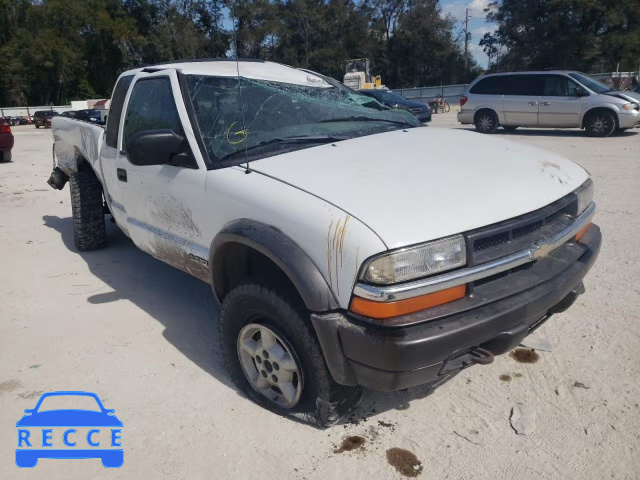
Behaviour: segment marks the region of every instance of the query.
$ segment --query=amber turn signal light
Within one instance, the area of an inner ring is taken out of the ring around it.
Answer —
[[[580,239],[586,232],[590,227],[591,226],[591,222],[590,222],[582,228],[576,235],[576,242],[580,240]]]
[[[371,318],[378,319],[390,318],[408,314],[440,305],[463,298],[466,294],[466,285],[461,285],[432,293],[393,302],[378,302],[365,299],[358,297],[354,297],[351,302],[350,310],[354,313]]]

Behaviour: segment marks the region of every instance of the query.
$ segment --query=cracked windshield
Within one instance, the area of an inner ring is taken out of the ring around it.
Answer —
[[[202,137],[210,159],[221,167],[240,163],[246,158],[254,160],[286,152],[371,134],[421,125],[412,114],[388,109],[373,99],[359,94],[345,87],[335,86],[314,75],[307,75],[304,84],[242,78],[188,75],[188,85]]]

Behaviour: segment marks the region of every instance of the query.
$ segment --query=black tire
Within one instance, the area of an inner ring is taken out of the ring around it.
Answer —
[[[280,415],[288,415],[320,427],[324,427],[335,423],[357,405],[362,389],[338,385],[332,378],[325,363],[318,341],[312,328],[308,312],[295,293],[285,288],[268,287],[255,283],[239,285],[226,295],[223,301],[219,319],[219,337],[223,358],[231,378],[239,389],[247,396],[259,405]],[[290,409],[284,409],[253,389],[243,370],[239,359],[238,344],[238,337],[242,328],[249,324],[258,324],[267,326],[285,340],[297,359],[302,372],[303,389],[298,403]]]
[[[69,181],[70,188],[75,246],[81,251],[97,249],[105,246],[105,225],[103,209],[103,198],[101,185],[93,171],[85,171],[72,174]]]
[[[35,124],[35,128],[38,129],[40,128],[38,124]]]
[[[517,126],[507,126],[503,125],[502,128],[506,131],[510,132],[514,131],[519,127]]]
[[[475,126],[477,131],[481,133],[490,134],[494,133],[497,129],[499,125],[499,121],[497,115],[492,111],[488,110],[484,110],[476,114],[475,121]]]
[[[12,152],[10,151],[6,151],[4,152],[0,152],[0,163],[6,163],[11,161],[12,157]]]
[[[588,114],[585,120],[585,130],[590,137],[606,137],[612,134],[616,129],[616,120],[613,114],[607,111],[596,111]]]

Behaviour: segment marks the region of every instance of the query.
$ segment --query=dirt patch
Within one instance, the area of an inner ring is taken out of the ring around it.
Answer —
[[[526,363],[530,364],[538,362],[540,358],[539,354],[532,350],[522,348],[518,348],[510,352],[509,356],[516,361],[520,363]]]
[[[393,428],[395,425],[392,423],[387,422],[379,420],[378,423],[380,426],[388,428]]]
[[[514,378],[521,378],[523,375],[520,373],[515,373],[514,376]]]
[[[11,379],[13,380],[9,380],[1,382],[0,383],[0,395],[3,393],[7,392],[11,392],[21,387],[21,382],[17,380]]]
[[[500,380],[504,382],[509,382],[513,379],[512,378],[510,375],[506,374],[501,374],[499,377]]]
[[[336,449],[334,449],[333,453],[342,453],[346,451],[351,451],[362,448],[365,445],[366,441],[363,437],[359,436],[349,436],[344,439],[340,447]]]
[[[401,474],[408,477],[416,477],[422,473],[423,469],[422,464],[413,453],[407,450],[399,448],[391,448],[386,451],[387,462],[396,469]]]

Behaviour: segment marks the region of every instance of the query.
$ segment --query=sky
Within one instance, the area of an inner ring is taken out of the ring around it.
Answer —
[[[478,44],[480,40],[486,32],[492,32],[497,28],[495,24],[488,24],[485,18],[487,14],[483,11],[488,5],[491,0],[440,0],[441,7],[444,14],[451,14],[458,22],[458,29],[464,29],[465,9],[469,7],[469,13],[470,17],[469,24],[469,30],[471,34],[471,40],[469,44],[469,48],[475,59],[481,67],[487,68],[488,58]]]

